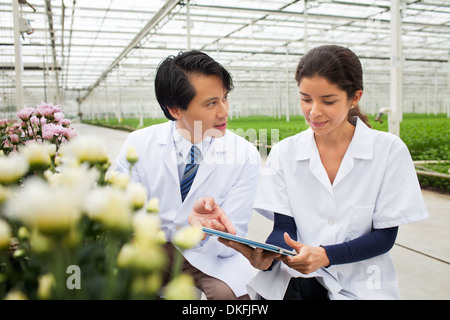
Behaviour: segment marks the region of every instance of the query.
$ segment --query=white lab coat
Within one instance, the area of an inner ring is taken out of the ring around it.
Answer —
[[[252,215],[252,205],[254,200],[260,173],[260,155],[256,148],[244,139],[229,131],[221,138],[213,138],[211,144],[204,155],[191,188],[184,202],[181,201],[179,176],[178,172],[176,152],[172,136],[173,122],[169,122],[134,131],[128,137],[117,159],[117,170],[128,174],[129,165],[126,159],[127,145],[133,145],[137,150],[139,161],[133,166],[131,175],[133,180],[141,183],[146,187],[148,199],[156,196],[159,200],[162,228],[169,242],[178,229],[188,225],[187,218],[191,211],[194,203],[199,197],[212,196],[223,209],[236,227],[238,235],[243,236],[247,235],[248,225]],[[194,266],[203,272],[226,282],[237,296],[247,294],[245,285],[254,277],[256,271],[242,255],[218,242],[216,237],[211,237],[200,246],[183,252],[185,258]]]
[[[352,240],[370,232],[373,228],[377,229],[397,226],[427,218],[428,214],[422,195],[411,157],[405,144],[395,135],[370,129],[358,118],[353,138],[343,159],[333,184],[332,185],[322,164],[311,128],[276,144],[269,155],[266,165],[262,172],[262,177],[254,205],[254,209],[272,220],[274,211],[293,217],[296,223],[299,242],[313,246],[336,244]],[[291,277],[316,277],[328,290],[330,299],[400,299],[394,265],[389,252],[364,261],[322,268],[309,275],[303,275],[281,263],[277,264],[272,271],[259,272],[249,285],[249,291],[255,299],[259,295],[267,299],[282,299]]]

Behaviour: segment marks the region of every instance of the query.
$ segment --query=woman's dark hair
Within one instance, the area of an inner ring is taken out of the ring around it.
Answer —
[[[299,86],[302,78],[322,77],[326,78],[329,82],[335,84],[341,89],[346,91],[348,99],[352,99],[357,90],[363,90],[363,75],[361,63],[358,57],[349,49],[344,47],[333,45],[326,45],[317,47],[309,51],[302,57],[296,69],[295,78]],[[370,125],[367,117],[360,109],[358,104],[349,110],[348,116],[348,120],[353,123],[353,117],[358,116],[367,125],[370,127]]]
[[[186,110],[189,104],[196,94],[195,90],[190,81],[190,76],[194,74],[207,75],[215,75],[221,78],[225,90],[230,91],[234,88],[231,76],[227,70],[220,64],[203,52],[193,50],[193,51],[180,52],[176,57],[172,55],[163,60],[158,66],[155,78],[155,92],[157,100],[166,117],[170,120],[175,120],[169,112],[168,107],[177,107],[181,109]]]

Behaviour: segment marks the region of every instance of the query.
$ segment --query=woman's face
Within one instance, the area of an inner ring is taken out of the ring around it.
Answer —
[[[362,95],[362,91],[358,90],[353,99],[349,100],[345,91],[341,89],[335,84],[330,83],[325,77],[313,77],[311,78],[303,78],[299,85],[302,111],[307,122],[315,134],[323,136],[338,133],[341,129],[346,128],[350,124],[347,119],[349,108],[357,103]]]

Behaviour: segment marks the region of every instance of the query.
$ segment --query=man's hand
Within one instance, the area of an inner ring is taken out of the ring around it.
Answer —
[[[234,226],[225,213],[219,205],[215,203],[214,198],[207,196],[199,199],[195,202],[191,213],[188,218],[188,222],[192,225],[201,225],[205,227],[221,231],[230,233],[236,235],[236,230]]]

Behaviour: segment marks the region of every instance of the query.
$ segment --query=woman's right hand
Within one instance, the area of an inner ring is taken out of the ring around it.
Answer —
[[[281,254],[273,252],[262,250],[264,249],[258,248],[254,249],[246,245],[233,241],[221,238],[220,237],[218,241],[229,247],[234,249],[239,252],[246,257],[254,268],[261,270],[266,270],[270,268],[273,263],[273,261],[281,256]]]

